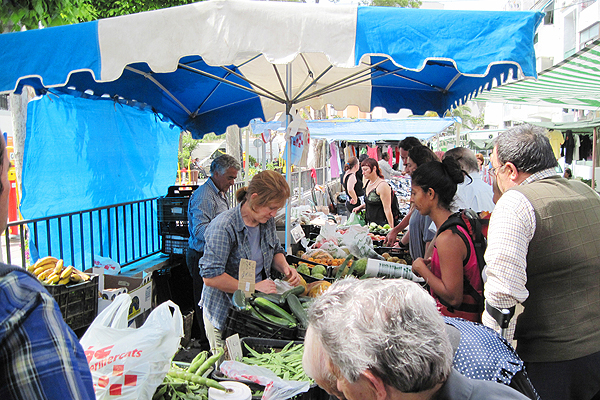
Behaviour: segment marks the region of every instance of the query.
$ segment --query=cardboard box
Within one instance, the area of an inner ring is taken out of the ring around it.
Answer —
[[[99,291],[104,294],[107,289],[126,289],[127,293],[131,296],[132,300],[128,316],[129,326],[138,327],[142,325],[152,308],[152,298],[153,286],[152,275],[144,272],[140,272],[132,275],[112,275],[104,274],[104,268],[93,268],[91,272],[100,274],[99,285]],[[111,304],[112,300],[99,298],[98,303],[98,314]]]

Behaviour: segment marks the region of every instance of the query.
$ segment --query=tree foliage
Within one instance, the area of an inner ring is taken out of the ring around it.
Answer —
[[[47,27],[68,24],[83,21],[88,21],[94,18],[94,11],[90,1],[86,0],[3,0],[0,9],[0,27],[3,32],[10,31],[19,31],[23,27],[30,29],[37,29],[40,25]]]
[[[145,11],[149,11],[197,2],[199,0],[141,0],[137,1],[125,0],[84,0],[89,4],[93,6],[96,19],[97,18],[105,18],[131,14]]]
[[[375,6],[395,7],[412,8],[419,8],[422,3],[420,0],[360,0],[360,5]]]

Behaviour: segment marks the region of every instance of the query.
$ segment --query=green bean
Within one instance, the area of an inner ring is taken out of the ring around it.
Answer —
[[[193,373],[195,373],[202,365],[206,360],[208,354],[206,351],[202,351],[193,359],[189,368],[188,367],[188,372]]]
[[[204,361],[204,362],[195,373],[200,376],[201,376],[211,367],[222,357],[224,353],[224,349],[222,348],[217,348],[215,354],[214,354],[209,358]]]
[[[212,387],[221,390],[226,391],[227,389],[215,380],[196,375],[191,373],[171,368],[168,373],[169,376],[181,379],[202,385]]]

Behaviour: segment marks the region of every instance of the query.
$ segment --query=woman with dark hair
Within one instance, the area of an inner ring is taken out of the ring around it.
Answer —
[[[378,163],[374,158],[368,158],[361,162],[361,168],[363,173],[363,177],[367,179],[365,189],[365,204],[355,208],[353,211],[356,212],[366,208],[365,219],[367,223],[373,222],[379,225],[388,224],[393,227],[398,216],[395,216],[392,208],[393,200],[392,196],[395,196],[389,184],[384,179]]]
[[[276,234],[275,215],[285,204],[290,195],[290,189],[284,177],[275,171],[267,170],[255,175],[248,186],[238,190],[236,195],[239,205],[220,214],[209,224],[205,234],[206,243],[203,256],[199,262],[199,270],[204,282],[200,305],[203,310],[205,330],[212,349],[222,346],[221,332],[224,328],[233,293],[238,289],[239,268],[241,259],[256,261],[255,276],[255,290],[267,293],[276,293],[275,283],[270,278],[273,268],[281,272],[294,287],[300,283],[299,276],[295,269],[289,267],[282,247]]]
[[[481,322],[481,315],[476,306],[476,300],[468,293],[469,286],[475,289],[479,294],[483,296],[483,284],[477,262],[477,258],[473,244],[468,233],[460,226],[455,227],[468,239],[468,248],[460,234],[452,229],[448,229],[440,232],[439,228],[452,214],[450,206],[456,192],[458,184],[464,182],[464,174],[457,162],[449,157],[440,162],[435,161],[426,163],[418,167],[412,174],[412,184],[411,201],[419,212],[430,217],[438,229],[437,235],[431,259],[416,258],[412,265],[413,272],[424,278],[428,284],[432,295],[435,299],[442,314],[451,317],[459,317],[475,322]]]
[[[360,197],[364,195],[363,183],[362,182],[362,177],[357,174],[360,168],[358,159],[355,157],[350,157],[344,167],[346,172],[342,180],[342,184],[347,197],[346,206],[348,212],[352,212],[353,209],[361,205]]]

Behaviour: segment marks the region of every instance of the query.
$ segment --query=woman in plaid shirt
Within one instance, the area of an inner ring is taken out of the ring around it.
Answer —
[[[211,222],[206,231],[204,254],[199,263],[199,269],[204,281],[204,286],[200,303],[203,313],[206,333],[212,349],[222,346],[221,334],[231,302],[231,295],[238,287],[239,268],[241,258],[256,261],[255,277],[256,290],[267,293],[276,293],[275,284],[270,278],[272,267],[281,272],[294,287],[300,283],[299,275],[295,269],[289,267],[282,247],[276,234],[275,217],[277,213],[285,204],[290,195],[289,186],[282,175],[270,170],[260,172],[254,176],[248,187],[240,188],[236,194],[239,205],[222,213]]]

